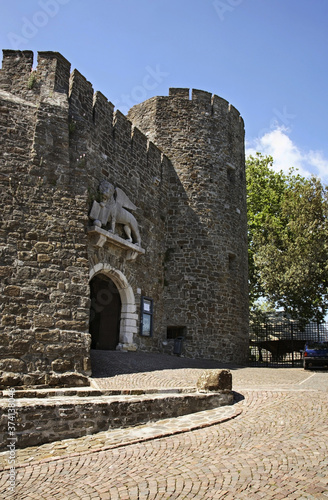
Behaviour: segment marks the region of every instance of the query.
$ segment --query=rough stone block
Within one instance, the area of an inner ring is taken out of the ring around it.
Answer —
[[[38,242],[34,247],[34,249],[37,253],[42,254],[44,254],[49,253],[53,251],[54,247],[52,244],[44,242]]]
[[[12,315],[3,315],[2,318],[1,322],[3,326],[6,326],[15,325],[16,321],[16,316]]]
[[[21,288],[19,286],[9,285],[4,290],[4,294],[11,297],[16,297],[20,296],[21,292]]]
[[[205,370],[199,378],[197,382],[197,388],[199,392],[215,392],[223,390],[230,390],[231,392],[232,386],[232,376],[230,370]]]
[[[34,319],[34,323],[35,327],[40,328],[48,328],[52,326],[53,326],[54,322],[53,318],[50,316],[35,316]]]
[[[16,356],[21,356],[26,354],[29,350],[31,346],[31,339],[22,339],[20,340],[15,340],[12,344],[12,352],[15,353]]]
[[[25,362],[21,360],[13,358],[8,358],[10,359],[6,359],[0,360],[0,371],[7,372],[16,372],[21,373],[19,372],[25,373],[27,369],[26,366]]]
[[[8,386],[13,387],[13,386],[22,385],[22,378],[20,374],[18,373],[8,372],[3,374],[0,378],[0,387],[4,387]]]
[[[36,341],[45,342],[49,342],[49,341],[53,342],[57,342],[59,339],[59,331],[57,330],[51,330],[49,331],[38,331],[35,333],[35,337]]]
[[[135,344],[127,344],[126,346],[126,350],[128,351],[135,352],[137,351],[137,345]]]
[[[60,309],[56,312],[56,316],[58,316],[62,318],[70,318],[71,314],[71,310],[69,309]]]
[[[40,385],[45,385],[46,376],[45,373],[39,374],[41,373],[33,374],[35,373],[31,373],[23,376],[23,385],[28,387]]]
[[[53,371],[62,373],[70,371],[73,367],[73,361],[70,359],[58,359],[54,361],[53,361],[51,366]]]
[[[18,259],[22,261],[34,261],[36,260],[36,256],[33,252],[29,251],[21,251],[17,253]]]
[[[48,379],[49,386],[76,387],[85,386],[89,386],[90,384],[88,377],[82,375],[78,373],[73,372],[69,372],[60,375],[56,374],[51,374]]]
[[[24,330],[29,329],[31,327],[31,323],[28,321],[27,321],[25,317],[19,317],[16,319],[16,323],[17,327],[18,327]]]
[[[51,258],[48,254],[38,254],[37,257],[37,261],[41,263],[44,262],[48,262],[52,259]]]
[[[4,266],[0,266],[0,277],[7,277],[11,275],[11,271],[12,272],[10,267]]]
[[[77,321],[71,320],[73,321],[65,320],[60,320],[56,322],[56,327],[60,329],[65,330],[83,331],[86,327],[86,321]]]

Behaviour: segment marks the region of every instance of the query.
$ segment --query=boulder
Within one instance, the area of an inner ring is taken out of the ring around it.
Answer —
[[[232,391],[232,376],[229,370],[223,369],[213,369],[209,370],[206,370],[202,373],[197,382],[197,390],[200,392],[218,392],[224,390]]]

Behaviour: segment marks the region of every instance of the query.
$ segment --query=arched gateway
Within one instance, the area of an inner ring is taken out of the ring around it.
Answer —
[[[129,349],[134,348],[133,335],[137,333],[137,319],[135,297],[132,289],[123,273],[105,263],[99,263],[90,270],[90,298],[91,298],[89,331],[91,335],[91,348],[111,350],[116,349]]]
[[[90,293],[91,305],[90,312],[89,331],[91,335],[91,349],[115,350],[119,342],[119,334],[121,310],[121,299],[117,288],[113,281],[106,275],[98,274],[91,279],[90,284]]]

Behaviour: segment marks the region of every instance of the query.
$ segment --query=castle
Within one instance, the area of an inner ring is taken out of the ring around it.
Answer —
[[[33,52],[4,50],[0,73],[1,189],[1,206],[2,210],[0,268],[1,283],[0,386],[42,386],[87,385],[91,373],[90,348],[152,351],[172,353],[175,348],[186,356],[217,359],[223,362],[246,363],[248,350],[247,229],[243,120],[236,109],[222,98],[203,91],[173,87],[167,97],[155,97],[133,107],[126,117],[121,113],[76,70],[70,73],[70,63],[57,52],[38,52],[37,69],[33,70]]]

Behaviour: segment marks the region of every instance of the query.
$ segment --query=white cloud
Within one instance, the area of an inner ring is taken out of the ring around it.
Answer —
[[[287,173],[291,167],[297,169],[301,175],[308,177],[313,174],[321,178],[322,182],[328,185],[328,160],[321,151],[315,151],[311,150],[307,152],[303,151],[292,141],[288,135],[289,129],[282,126],[278,126],[275,128],[266,132],[260,137],[246,143],[246,155],[255,155],[256,151],[266,155],[270,155],[274,158],[273,168],[277,171],[281,170]]]

